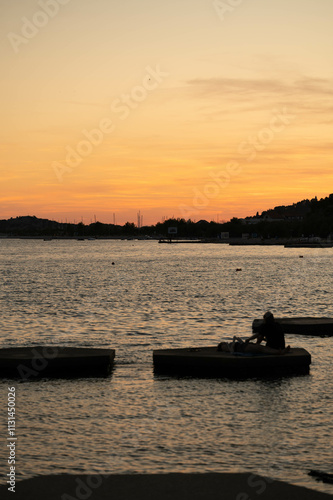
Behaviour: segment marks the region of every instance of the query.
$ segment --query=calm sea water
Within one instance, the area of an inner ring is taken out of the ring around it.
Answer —
[[[307,348],[312,355],[311,375],[264,379],[243,380],[179,378],[153,376],[152,351],[159,348],[213,345],[237,335],[245,337],[251,334],[251,321],[270,309],[278,316],[333,316],[332,293],[333,272],[332,249],[287,249],[280,247],[231,247],[227,245],[160,245],[154,241],[70,241],[0,240],[1,307],[0,330],[2,347],[47,344],[78,346],[111,347],[116,349],[116,363],[111,377],[102,379],[54,380],[0,381],[3,409],[0,419],[6,437],[6,406],[8,385],[15,385],[17,394],[17,472],[20,479],[40,474],[71,473],[243,472],[250,471],[333,494],[333,486],[317,482],[306,474],[312,468],[332,473],[333,399],[332,365],[333,337],[286,336],[289,345]],[[3,478],[8,472],[5,436],[0,451],[0,471]]]

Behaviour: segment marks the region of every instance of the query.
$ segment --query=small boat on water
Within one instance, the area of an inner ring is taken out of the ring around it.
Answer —
[[[64,377],[78,377],[107,376],[111,371],[115,355],[115,350],[102,348],[86,348],[68,347],[53,345],[47,346],[15,347],[0,349],[0,377],[20,378],[24,380],[45,377],[59,378]]]
[[[205,376],[237,378],[277,376],[292,374],[308,374],[311,361],[311,356],[309,352],[302,348],[291,348],[289,352],[285,354],[276,355],[269,354],[235,353],[218,351],[216,346],[211,347],[186,348],[154,350],[153,354],[154,370],[156,374],[167,374]]]
[[[312,317],[296,317],[294,318],[275,318],[276,322],[280,323],[283,329],[284,333],[290,333],[295,334],[316,336],[327,335],[333,336],[333,319],[324,317],[320,318]],[[259,327],[263,324],[263,319],[255,319],[252,324],[252,328],[254,333],[258,332]]]

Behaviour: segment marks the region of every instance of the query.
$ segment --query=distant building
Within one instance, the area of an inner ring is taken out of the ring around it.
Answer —
[[[285,212],[283,215],[285,220],[302,220],[304,219],[304,215],[298,212],[299,213],[295,212],[291,211],[292,212]]]
[[[263,216],[263,220],[266,222],[283,222],[285,219],[280,214],[276,214],[272,213],[271,214],[267,214]]]
[[[243,219],[241,219],[241,222],[244,224],[249,224],[247,225],[253,224],[257,224],[263,221],[263,219],[259,217],[255,217],[251,218],[252,217],[247,217]]]

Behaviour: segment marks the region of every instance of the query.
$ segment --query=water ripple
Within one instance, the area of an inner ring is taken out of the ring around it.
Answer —
[[[17,383],[20,449],[19,478],[48,473],[90,473],[108,470],[113,473],[196,472],[228,472],[252,471],[332,493],[332,486],[314,482],[306,473],[311,468],[331,471],[332,409],[332,338],[288,336],[289,343],[307,348],[313,356],[311,375],[273,380],[207,380],[153,376],[152,351],[157,348],[215,344],[221,340],[250,334],[253,319],[269,308],[281,316],[332,316],[332,249],[305,249],[303,259],[299,259],[297,250],[278,247],[230,247],[226,245],[159,245],[155,242],[95,241],[91,244],[52,240],[51,245],[32,240],[3,240],[1,244],[0,274],[2,278],[0,330],[3,346],[51,344],[112,347],[118,351],[112,377],[105,379],[81,379],[73,381],[32,380]],[[0,451],[1,464],[6,464],[3,447]],[[9,380],[0,382],[5,394]],[[1,472],[7,473],[5,466],[0,465]]]

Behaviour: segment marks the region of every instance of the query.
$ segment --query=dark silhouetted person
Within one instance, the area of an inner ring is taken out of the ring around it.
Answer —
[[[257,343],[260,344],[264,340],[266,340],[266,346],[272,349],[285,349],[285,341],[283,329],[281,325],[276,321],[272,313],[269,311],[264,314],[264,323],[259,327],[258,332],[249,338],[245,340],[246,344],[252,340],[257,339]]]
[[[282,349],[275,349],[267,346],[263,346],[257,343],[242,342],[236,341],[231,342],[222,342],[218,344],[217,350],[228,353],[249,353],[267,355],[279,355],[288,353],[290,350],[290,345],[286,348]]]

